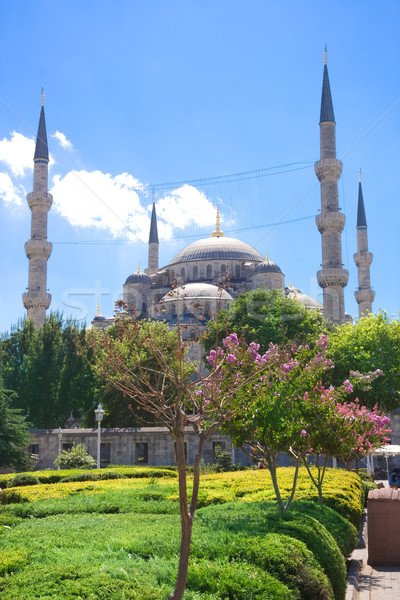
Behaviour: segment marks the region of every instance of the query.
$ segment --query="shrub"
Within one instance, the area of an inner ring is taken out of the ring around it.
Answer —
[[[217,446],[215,456],[216,456],[215,469],[218,472],[226,472],[233,471],[234,467],[231,453],[227,451],[222,450],[220,446]]]
[[[21,473],[16,475],[11,479],[7,481],[7,487],[12,487],[32,485],[36,485],[40,484],[39,478],[30,473]]]
[[[0,505],[10,504],[17,503],[28,502],[28,500],[15,490],[11,489],[5,489],[0,492]]]
[[[269,574],[250,565],[235,561],[229,562],[203,560],[198,562],[192,562],[188,574],[187,589],[202,592],[210,592],[214,594],[212,598],[231,599],[262,600],[269,598],[276,600],[294,600],[300,596],[293,596],[293,591]]]
[[[0,551],[0,577],[4,576],[7,573],[11,573],[16,571],[27,563],[28,561],[27,557],[23,553],[19,551],[15,551],[9,552]]]
[[[90,472],[76,473],[70,476],[62,477],[59,481],[60,483],[73,482],[95,481],[115,479],[127,479],[126,475],[121,473],[117,473],[112,471],[105,471],[103,472]]]
[[[87,447],[83,444],[79,444],[75,445],[75,442],[71,449],[62,451],[60,455],[56,459],[53,463],[57,466],[59,466],[62,468],[88,468],[93,467],[96,463],[95,459],[87,453]]]

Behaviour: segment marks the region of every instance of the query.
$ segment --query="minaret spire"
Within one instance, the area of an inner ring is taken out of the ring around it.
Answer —
[[[149,238],[148,261],[148,267],[145,271],[149,274],[152,274],[158,271],[159,240],[158,235],[157,220],[155,204],[155,193],[153,190],[153,201],[151,219]]]
[[[48,166],[49,160],[44,109],[44,93],[42,88],[42,102],[34,158],[33,192],[28,194],[27,199],[31,214],[31,236],[25,245],[25,251],[29,261],[28,291],[23,294],[23,303],[27,311],[27,317],[34,319],[35,329],[44,323],[46,312],[51,302],[51,295],[47,293],[47,261],[52,251],[52,244],[47,241],[47,214],[52,204],[52,196],[48,192]]]
[[[340,324],[345,323],[344,292],[343,288],[348,284],[348,271],[343,269],[342,260],[341,235],[345,222],[345,216],[339,211],[338,190],[338,182],[342,169],[342,163],[336,157],[335,123],[332,99],[326,62],[326,50],[325,48],[320,118],[320,160],[315,163],[316,174],[321,184],[321,212],[316,218],[316,223],[322,238],[322,269],[317,273],[318,283],[323,289],[324,319]]]
[[[361,179],[361,170],[359,176],[358,202],[357,219],[357,253],[353,256],[358,269],[358,288],[355,293],[355,297],[359,307],[359,317],[368,313],[372,313],[372,303],[376,293],[371,289],[370,272],[370,268],[373,258],[373,254],[368,251],[368,243],[367,226]]]

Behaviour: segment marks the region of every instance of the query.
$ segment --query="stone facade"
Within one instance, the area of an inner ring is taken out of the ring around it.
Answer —
[[[136,465],[168,466],[176,464],[174,443],[167,429],[160,427],[146,427],[142,428],[101,428],[101,466],[105,467],[111,464],[116,465]],[[31,430],[32,437],[31,448],[32,453],[36,458],[36,470],[54,468],[54,462],[59,452],[59,443],[62,450],[71,448],[73,444],[85,444],[90,455],[97,459],[97,429],[62,429],[60,442],[57,429],[41,430]],[[232,451],[230,437],[215,431],[205,443],[203,459],[207,465],[215,462],[215,452],[218,445],[223,450]],[[186,438],[187,464],[193,464],[197,448],[197,436],[191,431],[187,431]],[[239,449],[235,449],[233,453],[234,463],[250,466],[254,462]]]

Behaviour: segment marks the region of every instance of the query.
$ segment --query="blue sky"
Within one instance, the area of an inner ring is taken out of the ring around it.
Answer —
[[[344,265],[351,273],[345,293],[346,311],[358,315],[354,294],[358,278],[352,255],[356,250],[356,222],[358,172],[361,167],[370,249],[375,254],[370,273],[376,294],[374,309],[384,308],[391,314],[399,313],[400,281],[399,199],[400,129],[400,3],[388,1],[378,5],[371,1],[300,2],[248,0],[58,1],[3,0],[0,4],[0,187],[1,248],[0,253],[0,331],[6,331],[24,315],[21,296],[27,286],[28,262],[23,249],[30,232],[30,214],[25,197],[32,189],[33,142],[39,118],[41,86],[45,88],[47,129],[52,160],[49,185],[55,200],[49,216],[48,239],[55,245],[48,266],[48,287],[52,297],[52,308],[91,321],[101,288],[101,311],[108,316],[127,276],[146,264],[151,184],[195,180],[296,163],[304,168],[240,184],[157,189],[156,203],[164,218],[160,222],[160,266],[167,264],[182,247],[213,229],[215,204],[221,202],[222,230],[251,244],[279,264],[289,281],[305,292],[321,299],[315,276],[321,261],[321,241],[313,218],[320,205],[320,189],[311,163],[319,158],[319,118],[324,44],[328,45],[328,66],[336,120],[337,154],[344,166],[338,192],[347,221],[342,237]]]

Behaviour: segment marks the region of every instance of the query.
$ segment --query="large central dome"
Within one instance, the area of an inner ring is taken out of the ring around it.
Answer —
[[[243,260],[260,262],[264,261],[264,257],[256,250],[248,244],[237,239],[223,236],[218,237],[212,237],[199,240],[191,244],[178,253],[170,262],[169,265],[174,265],[192,261],[209,260]]]

